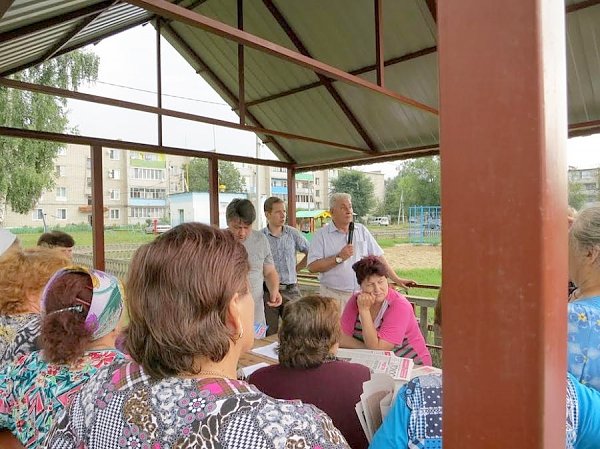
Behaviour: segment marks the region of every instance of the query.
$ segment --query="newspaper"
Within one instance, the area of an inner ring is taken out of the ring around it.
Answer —
[[[412,359],[398,357],[391,351],[385,351],[358,349],[339,349],[336,356],[339,359],[361,364],[368,367],[374,373],[383,373],[389,375],[392,379],[408,381],[410,379],[414,363]]]

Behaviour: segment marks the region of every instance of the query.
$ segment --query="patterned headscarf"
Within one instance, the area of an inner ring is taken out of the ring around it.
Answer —
[[[101,271],[87,268],[80,266],[71,266],[62,269],[56,272],[45,286],[42,296],[42,310],[45,315],[46,311],[46,300],[48,292],[59,278],[68,273],[81,273],[88,274],[92,280],[93,290],[91,303],[85,321],[85,325],[92,334],[91,340],[96,340],[106,335],[115,329],[120,319],[123,310],[124,290],[122,285],[118,278]],[[51,312],[54,313],[65,311],[74,310],[82,306],[74,306]]]

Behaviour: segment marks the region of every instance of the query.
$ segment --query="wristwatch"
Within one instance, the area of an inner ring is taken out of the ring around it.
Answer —
[[[342,256],[341,258],[338,254],[335,258],[336,265],[337,264],[339,264],[343,262]]]

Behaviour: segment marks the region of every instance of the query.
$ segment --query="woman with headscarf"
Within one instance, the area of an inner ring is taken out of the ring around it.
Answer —
[[[0,258],[0,368],[20,355],[28,353],[37,349],[36,340],[40,331],[40,298],[43,288],[54,273],[70,263],[69,259],[58,250],[43,248],[35,248],[22,251],[11,251]]]
[[[0,428],[10,430],[25,447],[34,449],[41,446],[55,418],[97,370],[125,358],[122,354],[113,348],[123,308],[123,294],[121,285],[116,278],[103,272],[79,267],[70,267],[59,271],[49,281],[42,296],[42,317],[39,341],[41,350],[20,356],[0,370]]]
[[[248,282],[248,257],[244,247],[231,233],[198,223],[186,223],[173,228],[137,250],[131,262],[127,281],[129,322],[124,343],[132,360],[120,362],[100,371],[84,386],[60,420],[56,423],[46,443],[48,448],[114,449],[123,447],[252,449],[317,448],[325,449],[348,448],[347,444],[328,416],[313,406],[297,401],[284,401],[271,398],[245,382],[236,379],[237,364],[241,354],[253,347],[254,304]]]

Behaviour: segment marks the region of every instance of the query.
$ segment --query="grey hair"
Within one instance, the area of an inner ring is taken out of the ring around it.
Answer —
[[[339,200],[343,200],[345,199],[349,201],[351,201],[351,195],[347,193],[339,193],[339,192],[331,195],[330,200],[330,210],[332,210]]]
[[[570,239],[577,243],[580,249],[588,249],[600,245],[600,206],[593,206],[585,209],[578,213],[578,214],[570,229]]]

